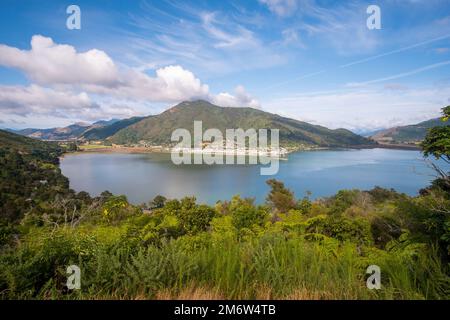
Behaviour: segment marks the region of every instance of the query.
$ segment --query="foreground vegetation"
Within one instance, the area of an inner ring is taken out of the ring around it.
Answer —
[[[415,198],[378,187],[368,191],[342,190],[333,197],[311,201],[307,195],[299,200],[279,181],[269,179],[270,192],[264,205],[255,205],[252,199],[235,198],[210,206],[196,203],[195,198],[172,200],[159,196],[149,203],[138,206],[129,204],[125,196],[116,196],[106,191],[94,199],[84,192],[77,193],[69,189],[67,179],[61,175],[57,159],[64,151],[59,147],[0,132],[0,162],[1,166],[0,197],[0,298],[8,299],[240,299],[450,299],[450,187],[448,176],[441,170],[441,176]],[[450,160],[449,143],[445,142],[450,136],[447,128],[431,130],[424,144],[424,153]],[[381,270],[381,290],[369,290],[366,285],[368,265],[378,265]],[[71,264],[81,268],[81,290],[68,290],[66,269]]]
[[[342,191],[333,198],[314,202],[304,199],[293,204],[286,213],[278,212],[279,207],[255,206],[250,200],[237,197],[212,207],[196,204],[193,198],[167,201],[160,197],[153,202],[151,212],[143,213],[141,209],[127,203],[126,198],[105,193],[99,198],[86,200],[81,208],[62,202],[56,204],[62,215],[41,217],[25,215],[22,221],[10,235],[20,234],[19,240],[3,235],[3,250],[0,260],[0,290],[3,298],[213,298],[248,298],[365,299],[376,298],[399,299],[448,299],[450,286],[447,262],[448,231],[440,227],[446,218],[429,209],[437,204],[450,208],[450,199],[434,193],[413,199],[390,191],[377,188],[368,192],[354,191]],[[67,265],[77,264],[82,270],[82,290],[68,291],[65,287]],[[372,264],[380,266],[382,273],[382,289],[370,291],[366,288],[365,269]],[[283,198],[288,190],[275,191],[281,184],[271,180],[275,187],[270,195]],[[433,214],[435,221],[423,217]]]

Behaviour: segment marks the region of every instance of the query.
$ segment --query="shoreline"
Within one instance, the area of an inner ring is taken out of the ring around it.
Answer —
[[[82,149],[77,151],[71,152],[65,152],[60,158],[67,154],[100,153],[111,153],[134,154],[149,154],[153,153],[170,154],[171,152],[170,148],[158,147],[136,147],[114,146],[112,147],[98,148],[94,148]],[[378,145],[369,145],[346,147],[338,147],[334,148],[330,147],[320,147],[314,148],[286,150],[286,152],[282,154],[286,156],[292,153],[299,152],[319,151],[332,150],[347,150],[378,149],[406,150],[416,151],[420,151],[420,147],[417,146],[403,145],[376,144]],[[212,150],[207,150],[204,154],[211,154]],[[244,154],[247,156],[254,156],[257,154]],[[225,155],[228,153],[222,152],[219,154]],[[239,153],[238,153],[234,155],[244,155]],[[191,151],[190,154],[197,153]]]
[[[416,145],[412,145],[396,144],[379,144],[375,147],[378,148],[390,149],[405,150],[413,150],[420,151],[421,149],[421,147]]]

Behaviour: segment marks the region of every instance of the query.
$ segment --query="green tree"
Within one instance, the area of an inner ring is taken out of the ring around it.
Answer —
[[[264,207],[260,206],[256,207],[253,203],[253,199],[242,199],[238,196],[234,196],[228,206],[228,211],[232,218],[232,223],[235,228],[239,230],[246,228],[250,229],[255,226],[263,226],[267,221],[269,217],[267,212]]]
[[[167,200],[167,198],[163,196],[159,195],[157,195],[149,204],[150,208],[153,209],[163,208],[164,207]]]
[[[189,234],[195,234],[199,232],[206,231],[216,213],[214,209],[206,205],[200,205],[196,204],[196,197],[186,197],[180,200],[172,200],[165,202],[164,208],[158,209],[155,210],[165,216],[172,216],[176,217],[184,233]]]
[[[283,182],[278,181],[274,179],[271,179],[265,182],[270,186],[271,189],[269,193],[266,198],[267,204],[277,211],[281,213],[286,213],[290,210],[296,208],[296,203],[294,195],[290,190],[286,188]]]
[[[121,195],[119,196],[111,196],[104,204],[102,210],[102,214],[105,220],[110,221],[108,222],[113,221],[122,217],[127,213],[126,210],[127,209],[129,205],[127,199],[125,195]]]
[[[78,151],[78,148],[77,143],[73,142],[71,142],[67,144],[66,149],[69,152],[74,152]]]
[[[423,153],[425,157],[433,156],[437,159],[441,159],[450,164],[450,124],[445,126],[430,128],[422,144]],[[439,189],[449,193],[450,189],[450,179],[449,174],[444,171],[437,165],[432,163],[431,164],[439,176],[428,189],[422,190],[421,192],[426,194],[426,192],[435,189]],[[442,115],[443,113],[442,121],[447,122],[450,116],[450,106],[442,108]]]
[[[196,205],[196,197],[185,197],[180,201],[181,207],[177,212],[177,216],[180,220],[182,226],[188,234],[195,234],[202,231],[205,231],[209,225],[215,214],[215,210],[207,205]]]
[[[434,243],[437,243],[447,261],[450,255],[450,199],[449,195],[450,187],[450,179],[449,174],[434,164],[431,164],[440,177],[433,181],[431,186],[425,190],[421,190],[421,194],[426,196],[417,200],[419,203],[416,210],[409,210],[408,212],[414,225],[418,227],[421,233],[431,238]],[[423,153],[425,157],[432,155],[437,159],[441,159],[450,164],[450,125],[439,127],[435,127],[429,130],[422,144]],[[447,122],[450,117],[450,106],[447,106],[442,109],[442,121]]]
[[[430,129],[427,134],[422,144],[423,153],[427,157],[431,155],[438,159],[442,159],[448,163],[450,163],[450,125],[445,125],[447,126],[435,127]],[[443,113],[442,121],[447,122],[450,116],[450,105],[442,109],[442,115]]]
[[[310,197],[312,193],[309,191],[307,191],[306,194],[302,199],[297,202],[297,209],[303,214],[307,214],[310,212],[312,205],[312,201],[311,203]]]

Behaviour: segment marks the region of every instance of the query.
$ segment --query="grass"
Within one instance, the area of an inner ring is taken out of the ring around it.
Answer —
[[[312,242],[297,238],[287,240],[279,236],[265,236],[244,243],[224,237],[218,241],[209,241],[195,248],[189,248],[191,237],[184,236],[158,246],[137,246],[123,239],[114,243],[103,244],[93,237],[68,234],[55,236],[44,244],[34,243],[28,247],[24,245],[17,251],[2,256],[0,278],[0,290],[2,298],[85,299],[411,299],[448,298],[448,278],[439,273],[439,260],[423,255],[403,255],[396,252],[390,253],[373,249],[361,252],[354,244],[337,242],[331,239],[324,242]],[[82,271],[82,290],[68,293],[61,289],[66,278],[65,269],[68,264],[78,264]],[[380,265],[382,272],[382,290],[367,290],[365,269],[371,264]]]

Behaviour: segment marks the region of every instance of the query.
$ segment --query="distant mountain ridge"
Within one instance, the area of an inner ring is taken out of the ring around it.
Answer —
[[[192,133],[194,120],[201,120],[203,124],[203,131],[210,128],[216,128],[225,134],[225,130],[241,128],[245,130],[252,128],[256,129],[280,129],[280,144],[285,145],[299,145],[325,147],[350,147],[375,145],[375,142],[344,129],[333,130],[320,126],[288,118],[251,108],[242,108],[220,107],[205,101],[183,102],[155,116],[145,118],[120,130],[108,139],[112,142],[118,144],[138,144],[142,142],[155,145],[165,145],[170,144],[171,134],[175,129],[184,128]]]
[[[128,119],[118,120],[111,124],[100,127],[93,127],[83,132],[80,138],[86,140],[103,140],[113,135],[120,130],[137,122],[145,118],[143,117],[133,117]]]
[[[121,120],[115,119],[107,121],[102,120],[91,124],[85,123],[78,123],[62,128],[38,129],[25,129],[12,132],[22,135],[43,140],[76,140],[80,141],[99,140],[107,140],[113,143],[123,145],[170,145],[172,132],[177,129],[184,128],[193,132],[193,122],[200,119],[203,123],[203,131],[210,128],[216,128],[225,134],[225,129],[280,129],[280,143],[284,146],[303,147],[354,147],[375,146],[377,142],[363,137],[345,129],[338,129],[332,130],[325,127],[284,117],[257,109],[245,108],[220,107],[203,100],[183,102],[159,114],[145,117],[135,117]]]
[[[113,119],[109,120],[103,120],[97,121],[91,124],[82,122],[79,122],[65,127],[61,127],[45,129],[36,129],[30,128],[19,130],[10,130],[6,130],[23,136],[45,140],[61,141],[62,140],[76,140],[80,138],[84,133],[90,130],[97,129],[110,126],[122,120],[118,119]]]
[[[413,125],[400,126],[378,131],[370,137],[372,139],[380,143],[387,144],[417,144],[425,138],[427,131],[433,127],[447,125],[440,118],[436,118],[418,123]]]

